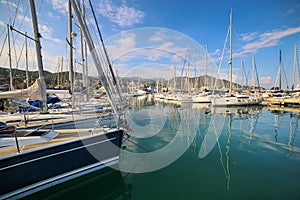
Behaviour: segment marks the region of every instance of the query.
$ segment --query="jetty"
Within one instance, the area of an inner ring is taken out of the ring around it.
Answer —
[[[295,107],[293,106],[297,107],[300,106],[300,97],[267,97],[269,98],[265,98],[264,101],[267,105],[273,105],[288,106]]]

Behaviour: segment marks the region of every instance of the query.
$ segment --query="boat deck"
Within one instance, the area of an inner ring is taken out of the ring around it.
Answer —
[[[78,129],[58,130],[54,130],[59,133],[58,136],[53,139],[52,140],[34,144],[32,144],[24,146],[20,146],[20,150],[21,152],[27,150],[33,149],[41,147],[67,141],[78,139],[81,137],[90,135],[93,133],[97,134],[104,131],[106,129],[100,128],[98,129]],[[12,146],[14,147],[4,148],[0,148],[0,156],[3,156],[11,154],[17,154],[18,152],[18,150],[16,146]]]
[[[0,116],[0,121],[4,122],[8,124],[16,125],[16,127],[21,128],[41,127],[42,128],[46,126],[50,126],[50,129],[52,125],[56,126],[61,124],[65,127],[66,123],[75,122],[75,123],[79,123],[82,121],[88,121],[92,119],[95,119],[92,121],[96,121],[97,118],[102,117],[106,117],[105,115],[101,116],[98,115],[100,114],[94,114],[74,115],[65,115],[45,114],[46,115],[35,114],[31,115],[30,114],[26,115],[26,123],[23,115],[4,115]]]

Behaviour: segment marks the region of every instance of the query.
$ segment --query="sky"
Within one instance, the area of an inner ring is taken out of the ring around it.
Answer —
[[[176,72],[176,76],[184,75],[197,76],[205,74],[228,78],[229,41],[228,34],[230,9],[232,9],[233,17],[232,47],[233,51],[233,81],[241,83],[243,73],[251,85],[252,56],[254,55],[257,74],[261,85],[267,88],[274,86],[279,65],[279,51],[282,50],[282,61],[285,73],[283,79],[290,87],[293,79],[294,45],[300,45],[300,0],[294,0],[217,0],[203,1],[188,0],[182,1],[158,0],[92,0],[93,5],[107,51],[115,69],[118,69],[119,76],[140,76],[144,78],[172,78]],[[42,36],[41,40],[44,69],[53,72],[58,70],[59,57],[64,57],[64,70],[67,70],[68,63],[67,54],[67,1],[61,0],[37,0],[36,5],[38,16],[39,29]],[[11,24],[15,28],[32,36],[32,27],[28,0],[0,0],[0,39],[1,49],[0,66],[8,67],[8,44],[4,43],[6,34],[6,24]],[[24,37],[12,31],[12,66],[21,69],[25,69]],[[73,27],[78,36],[74,38],[75,58],[79,64],[81,60],[79,29],[74,15]],[[33,42],[29,40],[29,70],[36,70],[37,68]],[[87,0],[85,0],[88,24],[93,24],[92,14]],[[89,55],[89,75],[96,75],[97,71]],[[75,71],[82,71],[80,64],[75,65]],[[89,31],[95,38],[95,27]],[[243,60],[244,70],[240,67]],[[296,75],[296,83],[300,75]],[[95,42],[97,47],[100,43]],[[99,40],[99,36],[95,41]]]

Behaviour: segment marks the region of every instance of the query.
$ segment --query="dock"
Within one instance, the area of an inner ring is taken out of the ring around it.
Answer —
[[[284,106],[299,107],[300,105],[300,97],[267,97],[269,98],[265,98],[264,101],[267,105],[277,105]]]

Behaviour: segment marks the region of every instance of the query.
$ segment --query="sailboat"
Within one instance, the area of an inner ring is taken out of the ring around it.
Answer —
[[[79,94],[73,91],[74,89],[74,85],[73,54],[72,37],[75,35],[72,31],[72,12],[70,7],[69,10],[68,23],[69,27],[68,32],[69,56],[69,60],[70,71],[69,75],[70,79],[70,92],[68,89],[60,90],[52,90],[46,89],[45,82],[41,82],[40,80],[44,80],[43,75],[43,69],[39,70],[39,79],[31,86],[23,90],[16,90],[0,93],[0,98],[20,98],[24,99],[26,98],[31,101],[39,100],[43,102],[44,109],[41,111],[40,107],[32,106],[24,102],[16,102],[19,106],[19,113],[15,113],[12,115],[0,115],[0,121],[5,123],[9,126],[13,125],[23,129],[37,129],[41,127],[44,129],[65,129],[78,128],[80,123],[80,128],[87,128],[93,126],[99,118],[99,113],[111,109],[107,105],[109,101],[106,101],[99,106],[100,102],[97,102],[97,105],[90,101],[89,104],[81,101],[75,108],[74,96],[77,96],[77,99],[82,99],[83,94]],[[56,97],[60,96],[60,102],[47,106],[46,101],[48,104],[47,99],[52,96]],[[49,95],[46,99],[45,89]],[[81,42],[81,49],[83,48],[83,44]],[[51,123],[47,122],[51,118]],[[39,112],[42,111],[42,116]]]
[[[205,59],[205,70],[206,74],[205,72],[204,83],[204,90],[201,91],[195,95],[193,95],[192,99],[193,103],[211,103],[212,93],[211,91],[207,89],[207,66],[208,52],[208,48],[206,44]]]
[[[299,73],[299,68],[297,52],[297,45],[295,45],[294,50],[294,69],[291,89],[289,89],[287,75],[284,68],[281,55],[281,51],[280,49],[279,56],[279,67],[277,72],[276,81],[274,87],[270,89],[271,94],[266,95],[265,99],[265,104],[269,105],[286,106],[296,107],[300,105],[299,85],[295,89],[295,84],[297,84],[296,75],[297,67],[298,65],[298,71]],[[285,80],[285,84],[282,79],[283,77]]]
[[[181,93],[177,96],[177,100],[181,103],[191,103],[193,102],[192,99],[190,84],[190,68],[189,55],[187,51],[187,68],[186,75],[184,79],[184,83],[183,84],[183,79],[181,78]],[[182,78],[183,76],[183,72],[185,65],[183,65],[182,74],[181,72],[181,76]]]
[[[90,131],[82,133],[78,130],[73,130],[73,132],[65,132],[65,137],[61,134],[57,140],[50,143],[42,143],[29,146],[27,150],[22,151],[18,148],[17,154],[15,149],[10,149],[9,154],[0,157],[0,176],[3,181],[0,182],[0,199],[18,199],[38,191],[48,188],[66,181],[80,176],[118,163],[119,156],[124,130],[119,125],[121,118],[120,109],[111,91],[108,78],[104,73],[103,67],[99,62],[99,56],[94,49],[94,45],[88,30],[87,24],[82,17],[79,7],[78,2],[74,0],[69,0],[69,7],[72,7],[78,19],[78,21],[83,31],[87,41],[89,49],[99,73],[104,86],[108,94],[114,112],[114,116],[118,123],[116,127],[102,131]],[[31,11],[39,68],[42,73],[42,63],[41,50],[37,19],[34,0],[29,0]],[[15,134],[15,142],[18,147],[18,138]]]
[[[252,105],[256,105],[261,103],[262,102],[262,98],[260,96],[256,95],[255,96],[246,94],[233,94],[232,89],[232,9],[230,12],[230,26],[229,30],[230,36],[230,56],[228,64],[229,64],[230,68],[229,67],[230,81],[229,79],[230,84],[229,93],[222,96],[213,96],[213,98],[211,98],[211,105],[214,106],[237,106]]]

